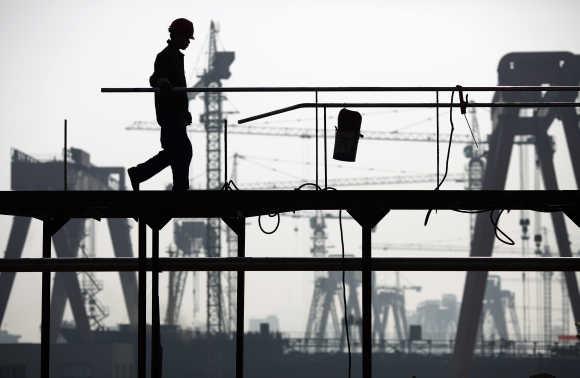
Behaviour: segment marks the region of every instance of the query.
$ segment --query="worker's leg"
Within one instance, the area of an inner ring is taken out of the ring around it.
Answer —
[[[147,180],[155,175],[165,168],[170,165],[170,156],[166,150],[162,150],[157,154],[143,163],[139,164],[135,167],[135,172],[138,182],[142,182]]]
[[[187,136],[187,134],[184,129],[183,132],[178,135],[175,144],[175,149],[170,150],[171,158],[171,166],[173,177],[173,191],[185,191],[189,189],[189,169],[192,157],[192,148],[191,143]]]
[[[134,167],[132,171],[134,176],[138,183],[145,181],[152,177],[170,165],[171,161],[171,157],[167,148],[168,142],[171,138],[171,129],[167,127],[161,127],[161,145],[163,150],[148,160]]]

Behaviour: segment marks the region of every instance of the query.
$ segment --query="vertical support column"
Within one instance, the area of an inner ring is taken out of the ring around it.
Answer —
[[[159,229],[156,227],[152,227],[152,261],[153,265],[152,276],[152,294],[153,298],[152,307],[152,339],[151,343],[152,347],[151,358],[151,372],[153,378],[161,378],[162,374],[163,357],[160,333],[160,320],[159,297]]]
[[[362,373],[363,378],[372,378],[372,307],[373,285],[373,273],[371,265],[372,250],[371,249],[371,234],[372,230],[391,209],[372,208],[368,209],[354,208],[347,211],[362,227],[362,328]]]
[[[244,329],[245,307],[244,297],[245,291],[245,271],[241,270],[237,272],[237,286],[236,327],[236,378],[244,378]],[[245,257],[245,218],[242,218],[242,224],[237,233],[238,241],[238,257]]]
[[[235,378],[243,378],[244,374],[244,312],[245,270],[237,270],[236,307],[236,351],[235,374]],[[237,235],[237,247],[238,257],[245,257],[245,217],[241,214],[236,215],[238,216],[221,218]]]
[[[41,378],[50,378],[50,283],[51,271],[42,271],[42,303],[41,326]],[[50,221],[44,219],[43,224],[42,249],[42,257],[49,259],[51,258],[51,232]]]
[[[362,230],[362,259],[363,263],[362,280],[362,362],[363,378],[372,378],[372,290],[372,273],[370,265],[371,255],[371,227],[368,225],[363,225]]]
[[[138,356],[137,360],[137,376],[141,378],[146,378],[146,271],[145,267],[146,259],[146,224],[143,218],[138,218],[138,254],[139,260],[138,283],[138,320],[137,325],[138,341],[137,352]]]

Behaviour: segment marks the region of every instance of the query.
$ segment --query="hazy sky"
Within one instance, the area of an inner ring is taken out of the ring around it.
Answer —
[[[323,1],[301,0],[290,2],[260,1],[26,1],[3,1],[0,6],[0,167],[0,190],[10,190],[10,149],[15,147],[41,158],[59,154],[62,147],[62,121],[69,119],[69,144],[89,151],[95,165],[132,166],[159,150],[158,133],[124,130],[134,120],[154,120],[152,94],[101,94],[100,87],[147,86],[155,54],[165,46],[168,26],[173,18],[186,17],[195,23],[196,39],[186,53],[186,75],[191,85],[205,65],[209,24],[212,19],[220,23],[220,49],[236,51],[231,78],[223,85],[493,85],[497,83],[496,69],[499,58],[511,51],[580,51],[579,2],[570,0],[536,1]],[[230,139],[230,150],[251,157],[240,166],[238,182],[285,180],[295,177],[313,179],[313,166],[280,161],[313,162],[313,142],[300,139],[243,136]],[[248,273],[247,318],[278,314],[282,328],[295,333],[303,331],[313,283],[312,273]],[[433,173],[435,165],[433,144],[361,141],[357,163],[350,166],[330,164],[330,177],[351,177]],[[417,242],[436,241],[467,245],[468,216],[442,213],[432,217],[429,228],[422,227],[424,212],[398,212],[387,217],[373,236],[377,242]],[[274,236],[261,235],[254,220],[248,231],[248,255],[309,256],[310,232],[307,221],[283,219],[280,229]],[[39,339],[40,276],[35,274],[19,275],[14,292],[27,294],[12,297],[3,328],[24,335],[25,340]],[[433,110],[405,110],[390,112],[376,110],[364,113],[363,130],[434,131]],[[230,116],[230,124],[242,117],[301,101],[312,101],[308,94],[228,94],[227,109],[241,112]],[[421,293],[408,293],[407,303],[410,309],[423,299],[439,297],[443,292],[462,293],[463,274],[405,274],[405,282],[424,286]],[[103,301],[111,308],[109,326],[126,320],[116,274],[98,274],[107,282]],[[562,132],[557,124],[552,128],[556,142],[556,165],[561,188],[575,189]],[[205,137],[198,133],[190,136],[195,151],[190,175],[198,185],[203,185]],[[322,94],[319,100],[433,100],[431,95],[407,96],[350,94],[340,95]],[[271,118],[269,126],[313,127],[312,110]],[[360,253],[360,234],[357,226],[347,223],[345,230],[348,253]],[[24,256],[40,256],[40,227],[34,222]],[[105,225],[98,225],[98,256],[112,255]],[[450,172],[462,172],[466,161],[459,146],[453,148]],[[502,218],[506,229],[517,240],[519,214],[514,212]],[[339,253],[338,224],[328,222],[331,253]],[[168,170],[143,186],[147,189],[162,189],[171,178]],[[7,242],[11,219],[0,217],[0,247]],[[489,132],[489,111],[481,110],[478,114],[483,136]],[[191,326],[191,297],[186,293],[183,324]],[[580,233],[568,222],[574,249],[579,250]],[[514,160],[507,188],[519,188]],[[194,120],[198,119],[202,106],[199,100],[190,106]],[[162,233],[162,245],[170,244],[171,226]],[[490,99],[491,94],[473,94],[478,102]],[[429,190],[433,183],[403,187]],[[518,293],[519,283],[508,281],[506,285]],[[463,184],[447,183],[446,189],[461,189]],[[468,132],[457,116],[458,133]],[[442,112],[445,133],[447,111]]]

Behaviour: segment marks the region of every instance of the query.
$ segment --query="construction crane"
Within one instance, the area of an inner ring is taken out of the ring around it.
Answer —
[[[511,291],[501,289],[501,278],[497,274],[489,277],[486,290],[486,294],[481,326],[483,331],[483,324],[487,314],[493,319],[493,327],[498,333],[501,339],[508,340],[508,330],[506,318],[509,314],[514,340],[521,340],[522,336],[515,305],[515,294]],[[448,244],[431,244],[409,243],[377,243],[374,249],[387,250],[403,250],[426,251],[461,252],[468,253],[468,246],[464,246]],[[438,304],[426,302],[422,311],[434,311],[434,308],[439,308]],[[495,251],[500,253],[513,254],[516,252],[507,248]],[[427,322],[424,316],[421,320]],[[434,325],[429,329],[436,329]],[[446,319],[449,317],[443,317],[440,319]]]
[[[104,328],[103,321],[109,313],[98,299],[98,293],[103,289],[102,284],[93,273],[58,272],[54,274],[54,282],[51,301],[51,339],[53,343],[62,332],[63,318],[67,301],[69,301],[75,325],[75,330],[78,340],[87,341],[91,339],[92,331]],[[125,190],[125,167],[99,167],[92,164],[88,152],[75,148],[71,148],[66,151],[67,181],[66,190]],[[41,161],[15,148],[12,152],[11,177],[11,189],[16,190],[62,190],[64,185],[63,160],[55,160]],[[94,244],[91,239],[87,241],[86,219],[70,219],[53,237],[55,251],[58,257],[77,257],[80,251],[83,256],[92,257],[95,251]],[[110,218],[107,222],[114,252],[117,257],[133,257],[129,225],[127,219],[119,218]],[[5,256],[7,258],[20,258],[24,243],[28,235],[31,219],[23,217],[14,217]],[[137,278],[135,272],[119,272],[127,314],[131,325],[137,325]],[[3,319],[15,276],[15,272],[3,272],[0,276],[0,326]],[[94,235],[94,230],[89,229],[88,235]]]
[[[224,118],[223,109],[223,94],[206,92],[203,97],[204,105],[204,112],[199,119],[205,125],[206,139],[206,190],[218,190],[221,186],[221,135]],[[210,26],[208,60],[208,67],[200,77],[199,85],[207,87],[222,87],[222,80],[227,79],[231,76],[229,68],[234,59],[234,52],[218,51],[217,46],[217,39],[218,29],[212,20]],[[227,331],[225,319],[221,278],[221,272],[209,271],[207,275],[207,317],[206,324],[208,333],[219,333]],[[208,257],[219,257],[221,253],[221,231],[220,220],[216,218],[207,219],[206,252]]]
[[[471,139],[471,143],[464,148],[464,155],[469,159],[467,167],[468,179],[468,183],[466,187],[467,190],[481,190],[483,177],[485,170],[485,163],[484,156],[485,152],[482,145],[481,149],[477,143],[481,140],[479,125],[475,107],[471,107],[468,111],[470,116],[470,123],[473,134],[473,138]],[[475,220],[474,214],[470,215],[469,232],[470,240],[471,240],[474,228]]]
[[[500,340],[506,342],[509,340],[521,340],[521,334],[517,314],[515,308],[515,296],[513,292],[501,289],[501,277],[497,275],[489,275],[487,282],[483,311],[480,324],[481,336],[483,340],[483,328],[487,315],[493,319],[493,329],[498,333]],[[513,337],[510,339],[509,335],[507,317],[509,313],[512,327]]]
[[[374,318],[373,335],[373,339],[379,340],[379,346],[384,346],[386,341],[386,333],[387,329],[389,312],[392,311],[397,337],[400,341],[409,340],[408,331],[405,301],[405,291],[409,290],[417,292],[421,292],[421,286],[401,286],[399,282],[399,277],[400,273],[396,271],[396,283],[394,287],[386,286],[376,286],[374,291],[373,302],[373,312]]]
[[[461,253],[469,253],[469,245],[451,244],[446,244],[434,243],[430,244],[424,243],[414,243],[373,243],[373,250],[392,251],[401,251],[405,250],[412,251],[446,252]],[[507,254],[515,254],[518,252],[513,249],[507,248],[497,248],[496,252]]]

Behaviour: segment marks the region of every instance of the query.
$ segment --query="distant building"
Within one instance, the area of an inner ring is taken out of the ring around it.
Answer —
[[[8,332],[4,330],[0,330],[0,344],[11,344],[18,343],[18,340],[22,337],[19,335],[11,334]]]
[[[253,318],[249,319],[249,325],[248,332],[260,332],[260,324],[264,323],[268,324],[270,332],[279,332],[280,330],[278,317],[274,315],[270,315],[265,318]]]

